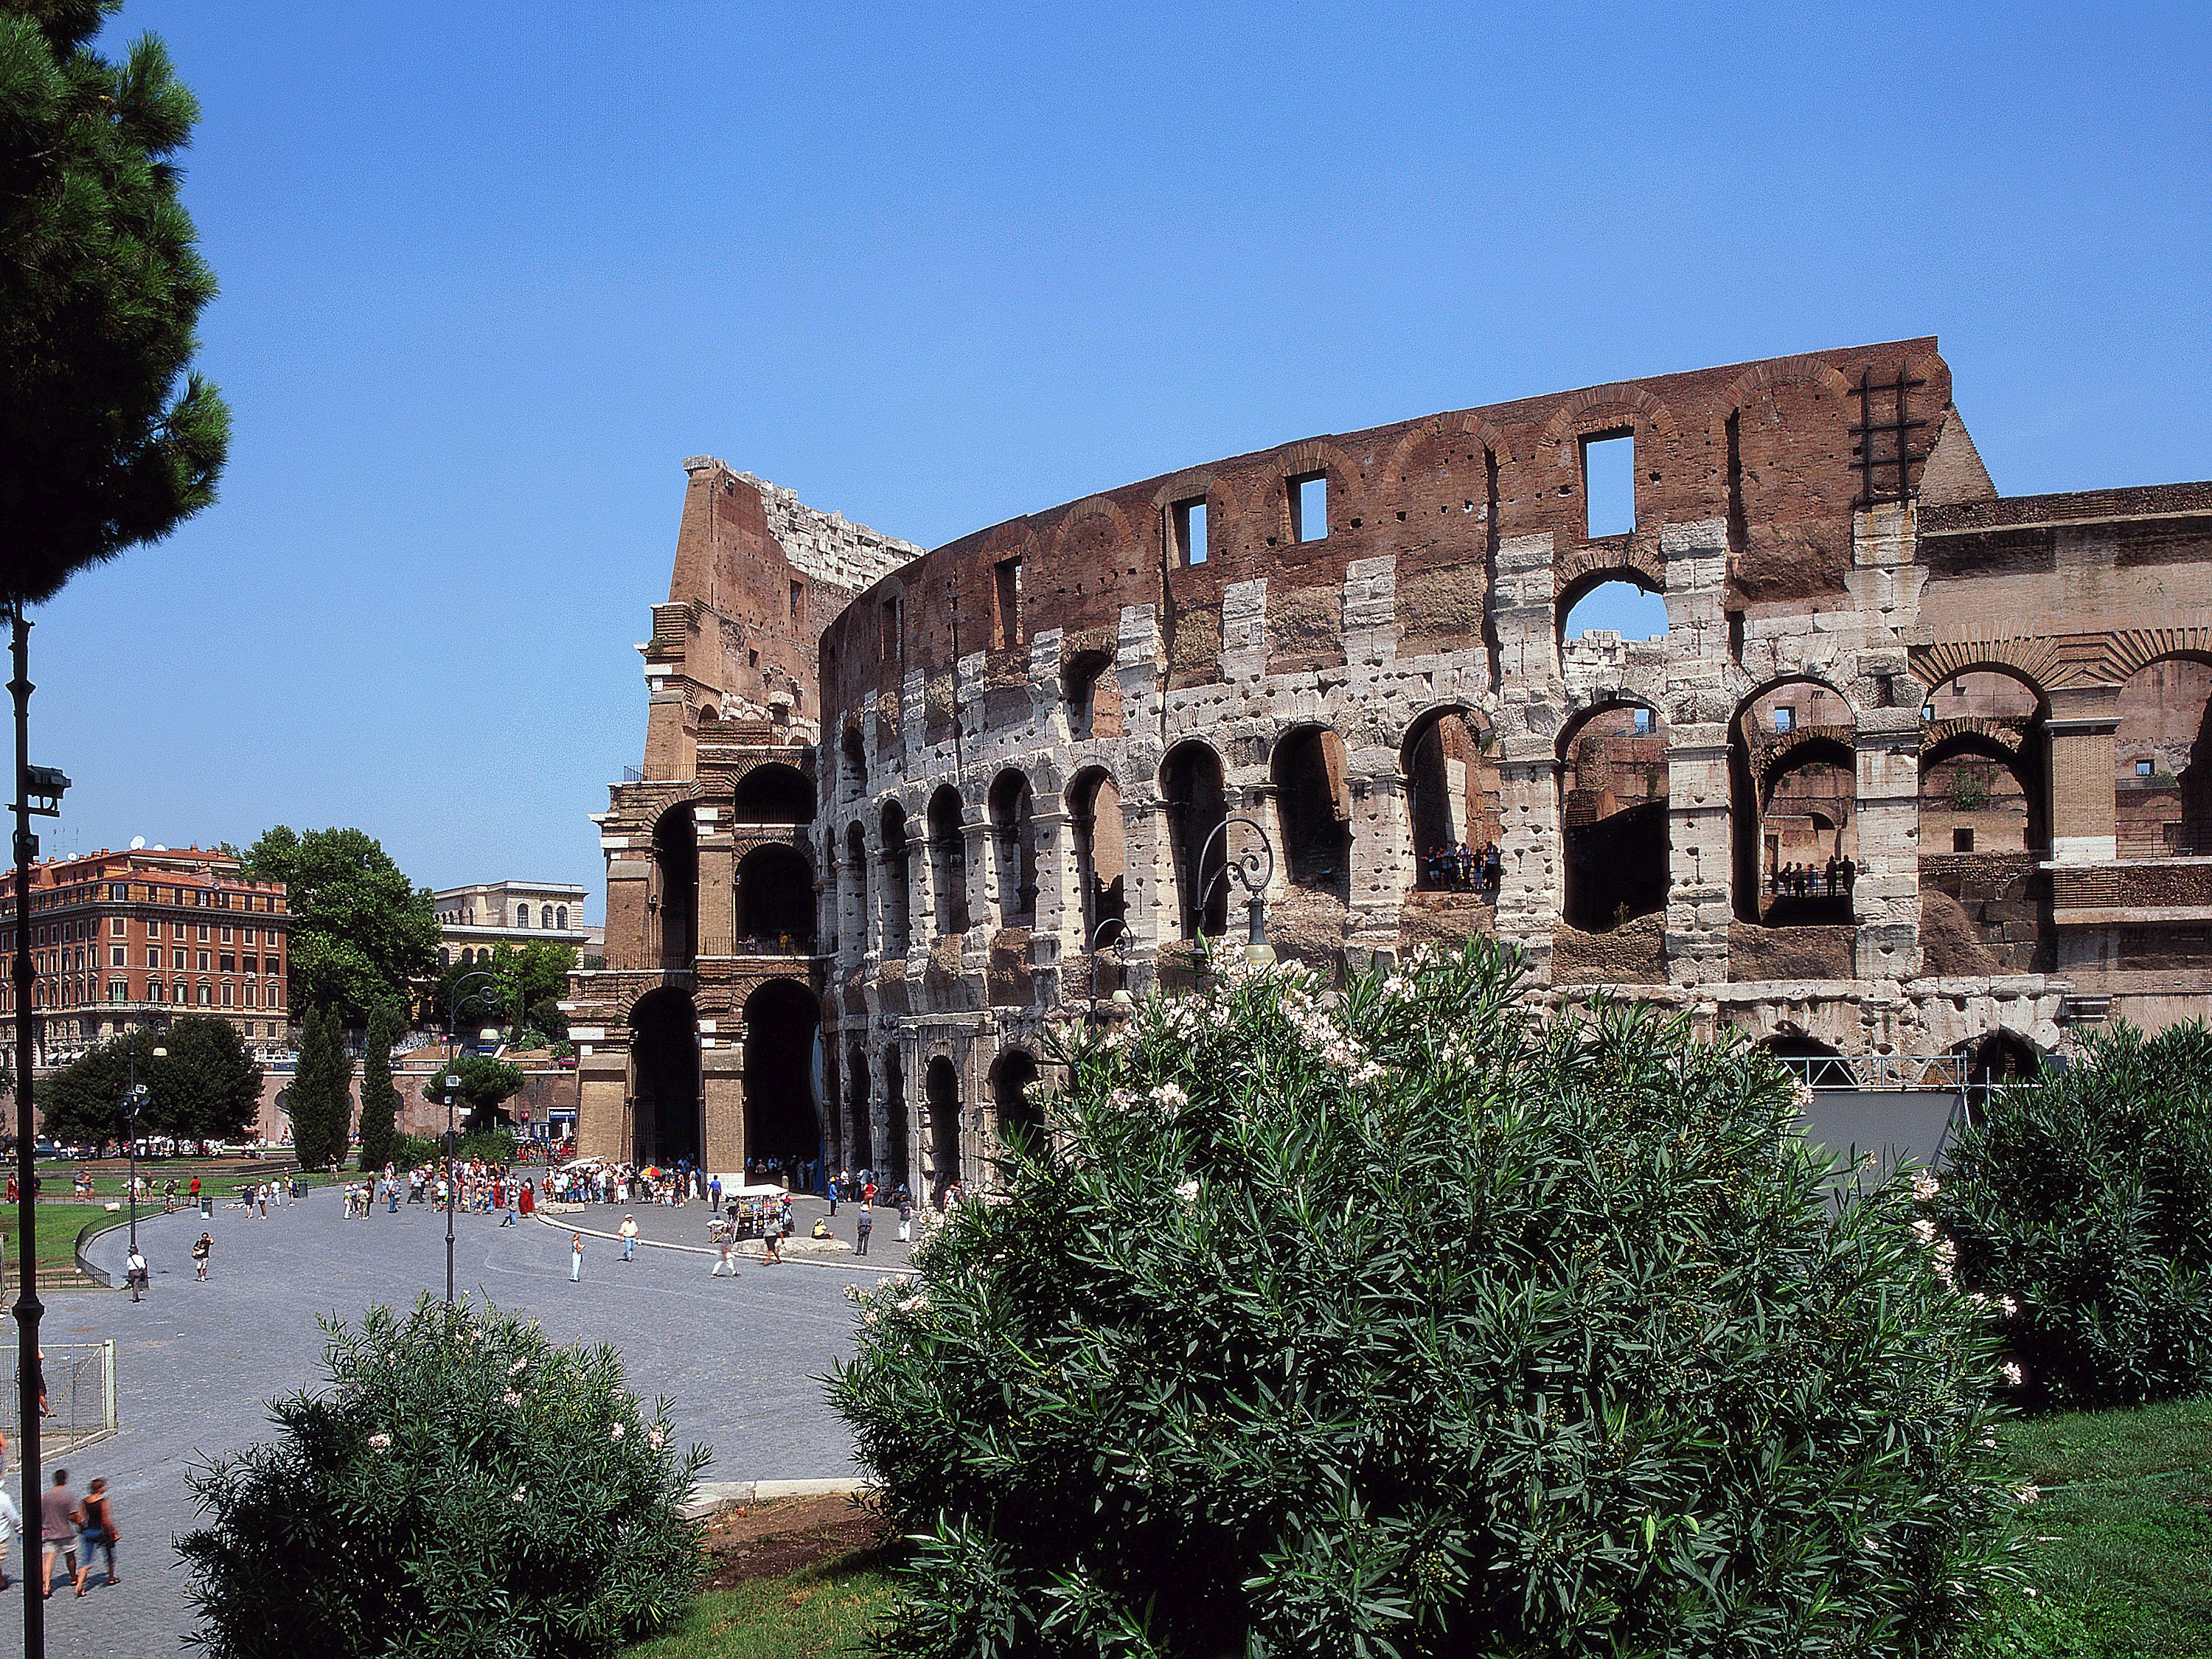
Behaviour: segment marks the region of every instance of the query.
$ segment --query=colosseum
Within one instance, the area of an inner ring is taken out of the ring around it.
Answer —
[[[599,817],[609,881],[605,964],[573,984],[585,1152],[734,1170],[769,1157],[878,1169],[930,1192],[989,1182],[997,1138],[1034,1114],[1055,1024],[1116,1018],[1117,997],[1188,982],[1200,934],[1249,938],[1334,973],[1476,933],[1513,942],[1547,1000],[1611,986],[1833,1068],[1860,1089],[2009,1074],[2108,1018],[2154,1027],[2204,1010],[2212,956],[2212,483],[2001,497],[1960,419],[1933,337],[1617,383],[1288,444],[1108,490],[925,550],[822,513],[709,457],[690,459],[672,584],[641,650],[650,698],[642,766]],[[1656,638],[1569,624],[1578,603],[1623,583],[1664,605]]]

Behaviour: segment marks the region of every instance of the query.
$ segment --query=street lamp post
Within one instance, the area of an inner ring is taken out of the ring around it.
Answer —
[[[135,1161],[137,1121],[148,1101],[149,1085],[138,1081],[137,1075],[137,1047],[134,1039],[130,1042],[131,1081],[122,1111],[126,1133],[128,1164],[128,1194],[130,1206],[130,1249],[136,1255],[137,1190]],[[167,1059],[167,1048],[156,1045],[151,1051],[151,1057],[157,1060]]]
[[[444,1177],[447,1183],[447,1303],[450,1308],[455,1302],[455,1238],[453,1217],[458,1189],[455,1097],[461,1083],[457,1069],[448,1069],[442,1079],[449,1123],[445,1139]],[[459,976],[448,989],[447,1035],[450,1068],[458,1057],[460,1012],[471,1003],[489,995],[497,997],[497,976],[488,970],[480,970]],[[483,1035],[495,1037],[496,1033],[488,1030]]]
[[[1097,978],[1101,936],[1109,928],[1116,929],[1111,943],[1118,951],[1126,939],[1127,928],[1122,917],[1112,916],[1102,920],[1091,932],[1086,942],[1085,953],[1090,958],[1088,985],[1089,994],[1088,1023],[1094,1030],[1097,1023],[1098,997]],[[1115,1012],[1124,1012],[1133,1006],[1129,993],[1121,982],[1121,964],[1117,956],[1117,982],[1109,1001]]]
[[[1276,955],[1266,935],[1266,890],[1275,871],[1275,854],[1265,830],[1255,820],[1242,816],[1230,816],[1214,829],[1202,847],[1196,869],[1201,877],[1207,867],[1215,840],[1224,839],[1231,824],[1243,824],[1251,832],[1252,842],[1232,860],[1224,855],[1224,866],[1201,893],[1196,909],[1196,927],[1202,935],[1206,911],[1219,885],[1232,881],[1248,894],[1249,938],[1243,954],[1248,963],[1261,968],[1275,962]]]

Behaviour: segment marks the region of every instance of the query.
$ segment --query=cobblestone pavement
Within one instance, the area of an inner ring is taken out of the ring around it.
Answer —
[[[120,1432],[69,1458],[72,1487],[106,1477],[121,1534],[119,1586],[48,1601],[48,1652],[59,1659],[179,1652],[192,1616],[172,1540],[197,1520],[183,1474],[197,1455],[229,1452],[267,1434],[266,1401],[321,1382],[319,1314],[356,1317],[372,1300],[404,1304],[423,1289],[443,1293],[445,1262],[443,1215],[422,1205],[346,1222],[337,1194],[323,1190],[261,1219],[220,1207],[210,1223],[187,1213],[141,1218],[140,1239],[153,1273],[150,1296],[138,1305],[120,1292],[51,1293],[40,1331],[48,1344],[117,1339]],[[714,1448],[706,1479],[810,1478],[853,1473],[850,1436],[827,1408],[814,1377],[850,1349],[845,1285],[873,1279],[856,1264],[830,1270],[747,1266],[738,1280],[710,1279],[708,1257],[648,1248],[625,1264],[613,1242],[587,1238],[584,1283],[569,1284],[567,1233],[530,1224],[501,1229],[496,1217],[457,1217],[456,1285],[538,1318],[555,1341],[611,1342],[624,1355],[630,1384],[643,1398],[670,1397],[679,1436]],[[21,1653],[21,1586],[0,1595],[0,1656]],[[187,1251],[204,1225],[216,1240],[210,1283],[195,1283]],[[95,1242],[94,1261],[118,1274],[127,1236],[119,1230]],[[21,1572],[21,1546],[10,1551],[10,1576]]]

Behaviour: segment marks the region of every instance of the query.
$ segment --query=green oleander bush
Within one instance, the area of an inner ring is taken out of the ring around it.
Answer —
[[[2212,1030],[2194,1021],[2149,1036],[2124,1024],[2086,1040],[2079,1062],[1994,1093],[1982,1116],[1957,1139],[1929,1217],[1952,1248],[1960,1289],[2010,1315],[1997,1321],[2033,1405],[2066,1407],[2142,1402],[2212,1390]]]
[[[374,1305],[356,1327],[326,1320],[328,1389],[272,1402],[277,1439],[193,1468],[188,1477],[205,1524],[179,1541],[202,1624],[192,1639],[219,1659],[289,1659],[289,1656],[495,1655],[509,1659],[605,1655],[679,1621],[694,1597],[702,1567],[698,1528],[679,1513],[708,1454],[674,1446],[665,1401],[648,1416],[624,1386],[621,1360],[611,1348],[555,1347],[533,1322],[464,1303],[453,1310],[424,1296],[405,1316]]]
[[[1770,1057],[1632,1007],[1600,1005],[1542,1025],[1522,1007],[1512,958],[1481,943],[1352,981],[1339,999],[1300,969],[1210,972],[1192,997],[1152,1000],[1109,1036],[1074,1038],[1050,1133],[1009,1154],[1005,1201],[959,1206],[917,1250],[918,1277],[860,1297],[857,1352],[830,1386],[913,1548],[885,1647],[914,1656],[1942,1655],[1973,1624],[1993,1587],[2012,1583],[2017,1502],[2001,1478],[1991,1428],[2003,1390],[1994,1342],[1914,1237],[1910,1183],[1835,1178],[1798,1138],[1792,1083]]]

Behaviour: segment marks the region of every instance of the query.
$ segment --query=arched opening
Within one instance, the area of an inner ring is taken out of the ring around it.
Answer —
[[[561,931],[567,931],[568,925],[567,907],[556,907],[555,927]]]
[[[897,1046],[892,1045],[885,1048],[883,1066],[884,1114],[884,1174],[879,1176],[878,1185],[893,1192],[913,1179],[911,1149],[902,1066]]]
[[[1401,765],[1407,795],[1407,818],[1417,886],[1425,889],[1486,890],[1478,857],[1497,843],[1499,829],[1498,769],[1492,756],[1492,733],[1486,720],[1474,711],[1455,708],[1429,711],[1413,723],[1401,747]]]
[[[881,833],[884,849],[884,887],[882,902],[884,940],[883,949],[884,955],[903,955],[909,949],[911,887],[910,850],[907,835],[905,806],[895,799],[886,803],[881,815]]]
[[[1036,1096],[1040,1071],[1034,1055],[1017,1047],[1002,1052],[993,1070],[992,1089],[996,1132],[1001,1142],[1011,1145],[1018,1138],[1034,1147],[1041,1138],[1044,1128],[1043,1108]]]
[[[1079,653],[1068,661],[1062,672],[1062,684],[1071,739],[1077,741],[1122,736],[1121,689],[1113,670],[1113,653],[1102,649]]]
[[[692,804],[687,800],[669,808],[658,819],[653,835],[653,867],[647,906],[658,937],[659,965],[665,969],[690,969],[696,952],[698,866],[696,821]]]
[[[932,1164],[930,1196],[933,1202],[941,1206],[947,1189],[960,1180],[960,1102],[957,1073],[951,1060],[940,1055],[930,1060],[925,1073],[925,1108]]]
[[[992,786],[988,799],[1000,927],[1012,928],[1033,925],[1037,890],[1036,860],[1033,824],[1033,793],[1025,775],[1012,768],[1001,773]]]
[[[846,883],[854,905],[853,923],[848,937],[856,950],[865,951],[868,947],[872,918],[869,907],[868,856],[865,835],[861,825],[856,821],[849,825],[846,836]]]
[[[873,1116],[875,1108],[870,1070],[864,1048],[857,1042],[848,1046],[844,1085],[844,1104],[849,1120],[846,1144],[849,1155],[845,1166],[854,1171],[867,1170],[873,1173],[874,1152]]]
[[[847,786],[856,795],[865,796],[866,791],[867,772],[862,734],[859,725],[848,724],[843,727],[840,744]]]
[[[1666,732],[1655,709],[1642,702],[1613,701],[1582,712],[1563,729],[1559,741],[1565,922],[1587,933],[1611,931],[1642,917],[1664,915],[1671,880]]]
[[[1841,1056],[1840,1049],[1811,1036],[1798,1028],[1785,1024],[1753,1044],[1781,1059],[1798,1060]]]
[[[970,926],[966,877],[967,858],[962,801],[957,791],[948,785],[940,787],[930,799],[927,817],[933,894],[935,908],[935,932],[939,937],[965,933]]]
[[[1594,630],[1617,635],[1621,642],[1664,640],[1669,630],[1663,594],[1638,572],[1607,571],[1573,586],[1559,596],[1558,605],[1561,643],[1583,639]]]
[[[1735,907],[1738,920],[1772,926],[1849,924],[1853,919],[1852,890],[1857,876],[1856,718],[1848,703],[1833,687],[1801,677],[1766,686],[1741,703],[1729,729]]]
[[[1287,878],[1291,885],[1326,893],[1348,905],[1351,878],[1351,815],[1345,746],[1334,732],[1317,726],[1295,728],[1278,743],[1271,763],[1271,780],[1274,787],[1277,822]]]
[[[2118,702],[2119,721],[2115,734],[2115,830],[2118,856],[2124,859],[2212,855],[2212,666],[2194,659],[2167,657],[2143,665],[2124,684]]]
[[[1922,855],[2045,853],[2050,846],[2043,763],[2042,700],[2035,688],[2007,672],[1978,670],[1954,675],[1929,690],[1923,702],[1918,793],[1919,844]]]
[[[738,865],[737,934],[750,951],[811,949],[816,928],[816,906],[811,868],[803,854],[788,845],[773,844],[754,848]]]
[[[821,1150],[819,1121],[813,1096],[813,1059],[818,1035],[819,1008],[812,994],[793,981],[777,979],[763,982],[747,1000],[742,1011],[744,1025],[744,1144],[746,1161],[780,1159],[787,1170],[794,1162],[817,1158]]]
[[[1103,945],[1118,937],[1120,930],[1104,924],[1124,920],[1126,866],[1123,823],[1119,792],[1109,774],[1097,768],[1078,775],[1067,793],[1086,950],[1095,939]]]
[[[1161,765],[1161,793],[1169,825],[1170,850],[1176,878],[1181,938],[1194,940],[1200,931],[1217,935],[1226,930],[1227,882],[1216,880],[1225,866],[1227,836],[1213,836],[1227,816],[1223,766],[1218,755],[1203,741],[1186,740],[1170,750]]]
[[[757,764],[738,780],[733,793],[733,817],[738,822],[797,824],[811,823],[815,811],[814,785],[798,768],[778,762]]]
[[[702,1144],[701,1076],[696,1010],[688,993],[664,987],[643,995],[630,1011],[631,1158],[639,1164],[668,1165],[681,1159],[697,1164]]]

